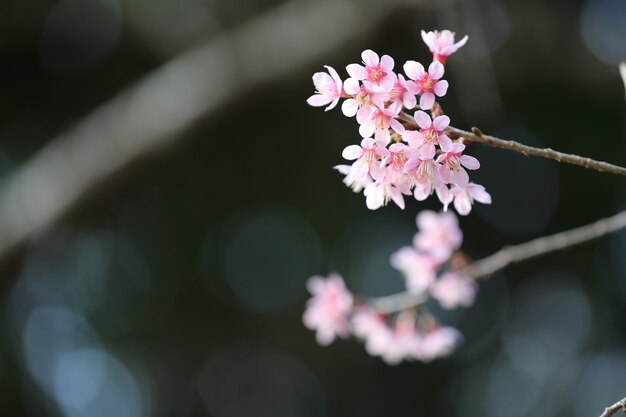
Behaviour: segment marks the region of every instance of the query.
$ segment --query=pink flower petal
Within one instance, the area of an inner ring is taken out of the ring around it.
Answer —
[[[405,63],[403,67],[405,73],[410,79],[415,80],[421,77],[425,72],[423,65],[418,62],[410,60]]]
[[[349,145],[344,149],[342,153],[342,157],[347,160],[354,160],[358,158],[363,154],[363,150],[360,146],[356,145]]]
[[[436,130],[441,131],[448,127],[450,123],[450,119],[449,117],[445,115],[440,115],[442,116],[437,116],[433,121],[432,125]]]
[[[376,66],[379,64],[380,60],[378,54],[371,50],[366,50],[362,52],[361,56],[363,61],[367,66],[372,67]]]
[[[461,163],[467,168],[471,170],[475,170],[480,168],[480,162],[475,158],[471,156],[467,155],[462,155],[460,158]]]
[[[329,66],[325,66],[326,70],[327,69],[339,90],[340,90],[343,83],[341,78],[333,67]]]
[[[383,55],[381,59],[380,64],[381,68],[386,72],[391,72],[393,69],[395,64],[393,58],[388,55]]]
[[[314,85],[318,90],[320,90],[335,83],[329,74],[324,72],[317,72],[312,77]]]
[[[423,129],[427,129],[431,127],[432,123],[430,116],[425,112],[421,110],[415,112],[414,117],[415,120],[419,127]]]
[[[315,94],[307,99],[307,103],[312,106],[317,107],[325,106],[325,105],[329,104],[332,100],[332,98],[327,95],[317,94]]]
[[[358,80],[354,78],[348,78],[343,85],[345,92],[351,95],[355,95],[360,93],[361,91],[360,85]]]
[[[454,199],[454,206],[457,211],[461,215],[468,215],[471,211],[472,205],[469,196],[466,192],[462,192],[461,194],[457,195]]]
[[[358,64],[351,64],[347,66],[346,65],[346,70],[350,76],[350,77],[354,78],[358,80],[363,80],[367,78],[367,70],[362,66]]]
[[[362,124],[359,128],[359,132],[363,138],[367,138],[373,135],[376,129],[375,130],[375,125],[371,124]]]
[[[449,84],[446,80],[440,80],[435,84],[434,89],[435,94],[440,97],[444,96],[447,92]]]
[[[453,145],[451,140],[447,135],[443,134],[438,136],[438,143],[441,148],[442,152],[450,152],[452,149],[452,145]]]
[[[433,106],[435,102],[435,97],[432,93],[428,92],[426,92],[421,95],[420,100],[420,107],[425,110],[430,110]]]
[[[346,99],[342,104],[342,111],[344,115],[348,117],[352,117],[355,116],[359,108],[359,104],[357,100],[353,99]]]
[[[443,76],[444,72],[444,67],[441,63],[437,61],[433,61],[429,66],[428,72],[431,78],[435,80],[438,80]]]
[[[416,106],[417,102],[415,95],[414,93],[408,92],[408,91],[403,94],[402,98],[403,102],[403,106],[409,110],[414,108]]]

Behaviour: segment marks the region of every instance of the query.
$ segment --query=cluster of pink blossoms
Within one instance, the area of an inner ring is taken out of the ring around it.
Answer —
[[[328,345],[338,336],[343,338],[353,335],[364,342],[366,351],[373,356],[379,356],[389,364],[397,364],[404,360],[416,360],[427,362],[450,354],[463,338],[455,328],[439,324],[424,304],[428,299],[434,299],[445,309],[470,306],[474,301],[477,290],[476,283],[451,269],[451,258],[462,244],[462,233],[458,226],[457,218],[451,213],[438,213],[423,210],[417,217],[418,232],[414,237],[412,246],[402,248],[391,255],[390,264],[404,274],[407,291],[424,301],[419,306],[391,313],[379,310],[376,301],[360,300],[355,301],[340,275],[333,273],[326,279],[317,276],[309,279],[308,288],[312,296],[303,317],[305,326],[317,332],[317,341],[323,345]]]
[[[385,205],[391,200],[403,209],[405,196],[413,195],[420,202],[435,193],[445,209],[452,203],[459,214],[468,215],[474,201],[489,204],[492,199],[483,186],[470,182],[467,170],[476,170],[481,166],[476,158],[463,154],[465,147],[461,142],[452,140],[445,132],[451,122],[448,116],[433,114],[436,97],[445,97],[449,84],[443,77],[446,58],[466,43],[467,36],[455,44],[453,32],[446,31],[422,32],[422,37],[434,57],[427,70],[420,62],[408,61],[403,65],[405,75],[394,72],[394,59],[387,55],[380,56],[369,49],[362,53],[363,64],[350,64],[345,68],[350,77],[344,81],[332,67],[326,66],[328,72],[319,72],[312,75],[316,93],[307,100],[309,104],[316,107],[327,106],[326,111],[336,107],[341,99],[345,99],[340,107],[346,117],[356,117],[362,139],[359,145],[355,144],[345,148],[342,155],[346,160],[355,161],[350,165],[339,165],[334,167],[345,176],[344,182],[356,192],[364,191],[367,208],[374,210]],[[418,103],[419,96],[419,110],[410,115],[405,112],[415,109]]]

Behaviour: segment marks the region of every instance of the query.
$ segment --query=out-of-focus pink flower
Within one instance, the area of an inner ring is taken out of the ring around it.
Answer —
[[[433,55],[435,60],[443,64],[445,64],[447,57],[451,55],[466,43],[468,39],[467,35],[458,42],[454,44],[455,33],[448,30],[438,31],[432,31],[426,32],[422,30],[421,35],[423,40]]]
[[[391,335],[391,330],[387,325],[384,317],[370,307],[358,307],[352,317],[352,333],[357,337],[365,341],[365,348],[369,355],[376,356],[382,355],[390,341]]]
[[[315,88],[316,86],[317,93],[308,98],[307,103],[312,106],[319,107],[331,104],[324,110],[328,111],[336,106],[342,94],[342,81],[337,72],[331,66],[325,66],[330,74],[322,72],[318,72],[313,75],[313,81]]]
[[[422,334],[418,350],[416,356],[421,362],[429,362],[434,359],[450,355],[462,340],[462,336],[459,331],[454,328],[447,326],[437,326],[428,330]]]
[[[401,272],[405,277],[407,289],[411,292],[421,293],[427,290],[430,285],[434,282],[436,275],[438,264],[432,257],[418,252],[412,247],[407,246],[400,249],[392,254],[390,258],[390,262],[393,267]]]
[[[419,250],[430,255],[434,259],[440,263],[447,261],[454,251],[461,246],[463,235],[458,225],[458,221],[455,215],[451,213],[438,213],[428,210],[423,210],[417,216],[416,221],[419,231],[415,236],[413,240],[413,245]]]
[[[364,85],[371,91],[378,93],[385,93],[390,91],[393,87],[396,80],[396,75],[393,71],[394,65],[394,61],[389,55],[383,55],[381,59],[373,50],[364,50],[361,56],[365,66],[357,64],[351,64],[346,67],[348,74],[353,78],[363,81]]]
[[[316,330],[316,340],[321,345],[329,345],[337,336],[344,337],[349,335],[350,328],[348,318],[353,306],[353,298],[351,293],[347,289],[341,276],[335,273],[331,273],[327,278],[316,276],[311,277],[307,282],[307,288],[313,296],[308,300],[306,310],[303,316],[304,325],[311,330]]]
[[[466,215],[470,213],[474,200],[484,204],[491,204],[491,197],[482,185],[469,182],[465,188],[457,185],[453,185],[450,191],[453,196],[453,203],[457,212],[462,215]],[[447,211],[447,203],[443,209]]]
[[[452,145],[450,150],[440,155],[437,160],[440,164],[440,171],[441,177],[446,183],[450,183],[465,187],[469,181],[469,176],[462,166],[474,171],[480,167],[479,161],[474,157],[467,155],[462,155],[462,151],[465,149],[465,145],[457,143]]]
[[[421,94],[420,101],[420,107],[424,110],[430,110],[433,106],[435,102],[435,95],[441,97],[446,94],[448,87],[448,82],[444,80],[440,80],[444,73],[444,67],[439,61],[433,61],[429,66],[427,73],[422,64],[415,61],[407,61],[404,65],[404,70],[407,76],[412,80],[414,80],[418,88],[418,93]]]
[[[396,365],[406,359],[413,359],[417,357],[421,341],[416,328],[415,315],[406,311],[402,311],[396,318],[395,324],[391,329],[388,342],[380,355],[385,362],[390,365]]]
[[[443,308],[448,309],[453,309],[460,306],[467,307],[471,306],[474,302],[478,289],[478,285],[473,281],[456,273],[448,272],[435,282],[431,288],[430,292],[433,298],[437,299]]]
[[[450,124],[450,118],[444,115],[435,117],[433,121],[427,113],[421,110],[414,113],[414,118],[417,124],[420,128],[419,135],[415,136],[412,135],[408,137],[410,147],[419,148],[423,159],[431,159],[435,156],[436,150],[435,145],[438,144],[443,152],[448,152],[452,150],[452,140],[443,132]]]

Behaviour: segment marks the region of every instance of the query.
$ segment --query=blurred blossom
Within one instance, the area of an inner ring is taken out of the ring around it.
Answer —
[[[620,61],[626,59],[626,7],[623,0],[588,0],[583,10],[581,17],[581,31],[584,42],[588,49],[597,59],[610,66],[616,68]]]
[[[267,312],[287,306],[299,300],[306,294],[303,283],[307,278],[320,270],[321,249],[319,239],[314,229],[300,213],[290,209],[277,207],[255,210],[232,220],[235,222],[225,229],[217,251],[207,255],[211,257],[218,257],[223,277],[232,293],[244,309],[260,312]]]
[[[120,38],[122,27],[119,4],[117,0],[61,0],[52,8],[44,25],[41,37],[40,53],[43,66],[50,71],[60,73],[75,73],[98,64],[114,49]]]
[[[475,156],[482,161],[483,169],[475,172],[478,182],[485,185],[497,203],[492,205],[478,205],[476,211],[483,219],[492,226],[505,232],[527,235],[534,234],[542,231],[551,220],[558,205],[560,184],[558,166],[554,161],[547,160],[540,158],[529,158],[514,152],[490,148],[478,147],[475,151]],[[547,147],[544,143],[533,134],[523,128],[516,127],[497,132],[495,135],[507,139],[513,139],[532,146]],[[509,173],[509,175],[495,175],[495,173]],[[532,204],[538,201],[542,204]]]
[[[233,348],[213,355],[202,368],[197,379],[197,387],[207,411],[214,417],[294,417],[318,417],[325,416],[326,400],[321,387],[311,369],[295,358],[277,354],[248,354]]]

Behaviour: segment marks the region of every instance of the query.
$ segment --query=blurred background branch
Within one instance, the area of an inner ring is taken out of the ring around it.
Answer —
[[[229,33],[224,33],[200,46],[181,54],[105,104],[53,140],[11,177],[0,191],[0,259],[13,249],[18,248],[59,220],[91,191],[137,160],[181,139],[185,131],[198,119],[222,111],[264,83],[280,83],[301,66],[315,62],[347,41],[368,32],[379,22],[404,3],[415,5],[422,2],[397,0],[382,2],[374,1],[333,0],[312,2],[291,1]],[[215,141],[220,138],[206,138]]]

